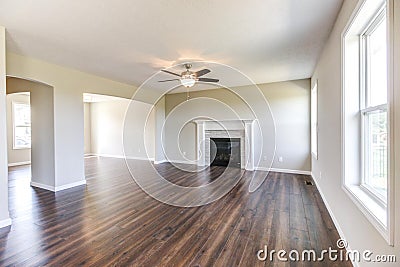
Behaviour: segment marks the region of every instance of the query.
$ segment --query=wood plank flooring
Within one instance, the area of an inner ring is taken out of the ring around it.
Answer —
[[[250,172],[245,172],[238,185],[222,198],[208,205],[194,208],[179,208],[160,203],[147,195],[137,186],[130,176],[124,161],[120,159],[91,157],[85,158],[87,185],[55,193],[30,187],[30,166],[13,167],[9,169],[9,185],[10,213],[14,222],[11,227],[0,229],[0,266],[352,266],[349,262],[302,262],[258,261],[256,253],[267,244],[269,250],[314,249],[318,251],[331,247],[335,249],[339,236],[315,186],[305,185],[304,181],[311,180],[310,176],[276,173],[271,172],[261,187],[254,193],[248,193]],[[172,182],[186,186],[198,186],[215,180],[223,170],[222,167],[211,167],[199,173],[184,172],[168,164],[159,164],[156,168]]]

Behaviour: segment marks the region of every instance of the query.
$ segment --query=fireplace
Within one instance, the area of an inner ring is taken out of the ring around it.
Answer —
[[[241,166],[240,138],[210,138],[210,156],[211,166],[227,166],[240,168]]]
[[[211,139],[217,138],[240,139],[239,153],[240,157],[238,166],[243,169],[253,171],[255,166],[254,163],[254,130],[255,120],[237,120],[217,121],[198,119],[193,121],[196,125],[196,140],[198,155],[197,166],[210,166],[212,161],[210,155]]]

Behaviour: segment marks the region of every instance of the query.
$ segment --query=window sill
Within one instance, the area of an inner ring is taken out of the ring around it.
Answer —
[[[29,150],[32,148],[30,147],[13,147],[13,150]]]
[[[390,242],[389,233],[387,225],[387,209],[384,207],[373,198],[358,185],[345,185],[343,188],[355,204],[360,210],[367,218],[370,222],[379,232],[385,239],[389,244]]]

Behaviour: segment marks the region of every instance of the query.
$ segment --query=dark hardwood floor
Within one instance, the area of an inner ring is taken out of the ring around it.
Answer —
[[[0,266],[209,266],[352,266],[347,262],[300,262],[258,261],[256,253],[267,244],[269,250],[314,249],[318,251],[331,247],[335,249],[339,236],[315,186],[305,184],[305,180],[311,180],[310,176],[276,173],[270,173],[261,187],[254,193],[248,193],[249,175],[247,171],[236,187],[221,199],[208,205],[194,208],[180,208],[160,203],[144,193],[131,178],[123,160],[119,159],[93,157],[85,159],[87,185],[55,193],[30,187],[30,166],[13,167],[9,169],[9,188],[10,210],[13,221],[12,227],[0,229]],[[169,164],[161,164],[156,167],[172,182],[187,186],[208,183],[220,174],[223,167],[212,167],[200,173],[186,173],[175,168]]]

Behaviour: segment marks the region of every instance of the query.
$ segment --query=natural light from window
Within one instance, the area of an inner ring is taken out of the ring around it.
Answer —
[[[363,58],[365,72],[362,73],[365,82],[361,89],[364,96],[364,107],[361,111],[362,115],[362,124],[364,129],[363,144],[363,164],[364,168],[363,183],[366,189],[370,191],[378,197],[385,203],[387,199],[387,164],[388,160],[387,137],[387,46],[386,30],[387,32],[385,10],[383,10],[367,29],[362,36],[364,60]]]
[[[18,103],[13,103],[13,112],[14,134],[14,149],[18,149],[31,148],[31,124],[30,105],[26,104]]]
[[[369,89],[368,106],[375,106],[387,103],[387,60],[386,23],[386,19],[387,18],[383,17],[378,26],[374,30],[368,37],[368,44],[367,49],[369,58],[369,62],[368,67],[370,68],[368,73],[369,81]]]
[[[318,126],[317,122],[318,106],[318,98],[317,93],[318,87],[317,82],[316,82],[311,90],[311,151],[313,155],[317,160],[318,156]]]

